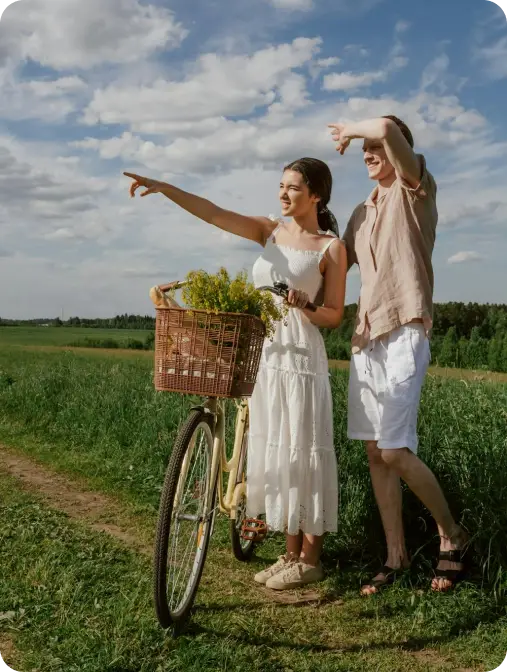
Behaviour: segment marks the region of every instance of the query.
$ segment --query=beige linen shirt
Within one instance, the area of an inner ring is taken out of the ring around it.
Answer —
[[[424,156],[418,155],[421,165],[421,181],[417,188],[412,188],[399,177],[386,192],[378,198],[378,185],[368,199],[354,210],[343,237],[347,250],[349,268],[355,263],[359,264],[361,279],[361,290],[355,328],[352,340],[352,352],[359,352],[369,341],[389,333],[395,329],[416,319],[422,319],[428,332],[432,328],[434,276],[431,259],[434,245],[438,216],[436,204],[437,187],[434,178],[427,170]]]

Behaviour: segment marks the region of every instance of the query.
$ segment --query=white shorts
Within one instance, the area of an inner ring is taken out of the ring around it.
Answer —
[[[430,359],[430,348],[424,325],[417,323],[411,323],[369,343],[361,352],[352,355],[350,369],[348,412],[348,438],[369,441],[377,441],[379,449],[396,449],[406,447],[416,454],[418,445],[417,428],[417,419],[421,390]]]

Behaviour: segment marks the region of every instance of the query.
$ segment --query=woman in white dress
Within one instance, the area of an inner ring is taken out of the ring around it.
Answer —
[[[255,286],[284,282],[290,287],[288,302],[292,308],[284,321],[278,324],[274,336],[265,342],[257,381],[250,403],[250,427],[247,482],[247,515],[256,517],[264,513],[269,529],[286,533],[286,553],[273,565],[255,576],[256,581],[276,590],[295,588],[322,579],[323,573],[320,558],[325,532],[337,532],[338,502],[338,473],[333,441],[333,415],[327,356],[319,327],[335,328],[340,324],[343,314],[347,264],[345,247],[338,237],[336,220],[327,207],[331,196],[332,178],[328,165],[316,159],[302,158],[285,167],[280,184],[279,198],[283,217],[292,219],[288,222],[266,217],[251,217],[225,210],[207,200],[162,182],[130,173],[124,173],[134,180],[130,189],[131,197],[141,185],[147,189],[140,196],[161,193],[191,214],[224,230],[259,243],[265,249],[252,268]],[[304,308],[309,301],[319,304],[314,313]]]

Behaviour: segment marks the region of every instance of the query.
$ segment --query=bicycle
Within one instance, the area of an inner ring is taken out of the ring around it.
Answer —
[[[173,282],[152,289],[151,295],[157,305],[156,364],[170,380],[156,383],[157,389],[185,392],[204,390],[211,387],[211,394],[202,395],[202,401],[192,407],[176,438],[167,468],[160,501],[154,556],[154,594],[156,615],[162,628],[176,628],[186,621],[192,609],[204,567],[217,511],[229,517],[231,543],[234,556],[240,561],[249,561],[256,545],[267,535],[267,525],[260,517],[246,518],[246,471],[249,415],[247,399],[253,390],[265,333],[264,326],[260,320],[251,316],[222,314],[221,321],[200,311],[187,311],[166,296],[166,292],[183,288],[185,282]],[[221,384],[230,372],[227,368],[228,340],[242,343],[231,325],[246,319],[246,331],[243,324],[243,337],[250,339],[247,349],[252,358],[252,365],[243,382],[226,388]],[[225,436],[227,398],[232,398],[236,406],[234,445],[231,458],[227,459]],[[288,287],[281,282],[274,286],[260,288],[287,299]],[[224,474],[228,474],[227,487],[224,491]],[[308,304],[309,310],[315,310],[314,304]]]

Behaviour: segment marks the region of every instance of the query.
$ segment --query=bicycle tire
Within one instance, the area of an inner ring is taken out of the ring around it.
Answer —
[[[211,474],[211,460],[213,449],[212,427],[213,417],[201,409],[193,409],[178,433],[168,465],[161,495],[154,554],[154,599],[157,618],[163,629],[183,623],[191,612],[202,574],[208,549],[215,514],[217,479],[215,474]],[[208,481],[213,489],[210,510],[203,512],[204,523],[198,543],[198,558],[194,562],[191,575],[187,583],[183,602],[175,609],[171,608],[168,598],[168,573],[167,568],[169,544],[171,538],[173,507],[182,470],[183,462],[193,436],[202,425],[205,433],[209,455]]]

